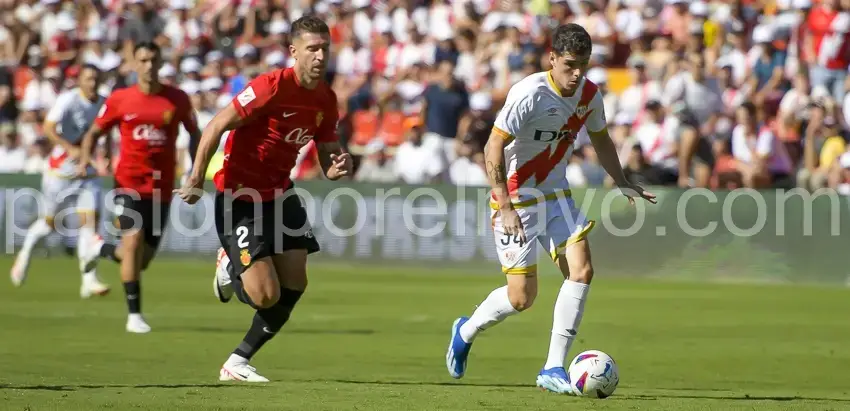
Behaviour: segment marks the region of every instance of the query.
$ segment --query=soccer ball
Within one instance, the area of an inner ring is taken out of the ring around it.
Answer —
[[[585,396],[593,398],[605,398],[613,394],[619,382],[618,368],[614,360],[606,353],[596,350],[591,350],[580,353],[576,356],[571,363],[568,369],[568,374],[574,394],[578,396]]]

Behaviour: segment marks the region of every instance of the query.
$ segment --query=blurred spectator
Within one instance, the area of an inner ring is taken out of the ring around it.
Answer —
[[[392,183],[397,181],[398,177],[395,170],[394,160],[388,152],[385,144],[382,140],[376,139],[371,142],[366,146],[363,159],[355,176],[356,181],[379,183]]]
[[[737,109],[736,114],[738,124],[732,132],[732,152],[737,162],[737,170],[740,174],[744,185],[751,188],[766,188],[772,184],[783,185],[788,184],[792,166],[791,161],[785,149],[771,131],[758,120],[762,117],[758,114],[756,106],[750,102],[746,102]]]
[[[0,172],[7,173],[15,173],[22,172],[26,163],[27,157],[26,149],[21,145],[14,124],[9,122],[0,124],[0,143],[2,143],[2,147],[0,147]]]
[[[82,64],[94,64],[105,73],[101,94],[135,83],[128,51],[139,41],[153,40],[162,46],[166,63],[160,74],[163,81],[187,91],[202,127],[259,73],[293,65],[287,46],[290,22],[307,13],[317,13],[330,24],[332,43],[328,78],[339,99],[339,138],[357,158],[357,180],[468,184],[482,184],[480,159],[495,117],[512,85],[529,74],[549,69],[549,35],[560,23],[577,22],[590,32],[594,46],[587,78],[600,87],[612,136],[630,179],[644,183],[727,189],[743,186],[843,187],[841,157],[845,151],[850,112],[847,72],[850,61],[850,0],[778,0],[769,2],[708,0],[591,0],[515,1],[313,0],[302,2],[275,0],[125,0],[104,2],[89,0],[7,0],[0,2],[0,122],[16,136],[9,150],[15,155],[26,152],[25,172],[38,170],[45,144],[40,123],[59,93],[74,86]],[[576,141],[565,178],[577,186],[603,184],[605,176],[588,141]],[[309,179],[321,176],[313,145],[303,148],[293,178]],[[106,154],[118,150],[119,140],[98,145],[100,171],[108,172]],[[189,168],[188,135],[181,132],[178,147],[181,169]],[[214,157],[210,175],[223,160],[220,150]],[[755,108],[756,118],[741,113]]]
[[[395,153],[394,165],[396,174],[404,182],[410,184],[425,184],[439,181],[439,177],[445,172],[447,167],[444,158],[444,146],[433,144],[426,144],[423,126],[420,121],[412,124],[407,133],[407,140],[399,146]]]
[[[459,121],[469,108],[468,95],[463,85],[453,77],[454,63],[445,59],[438,64],[434,80],[425,90],[423,94],[425,105],[422,110],[423,116],[423,122],[427,131],[424,137],[428,145],[435,144],[440,146],[444,151],[447,158],[451,161],[455,156],[455,140],[457,136]]]

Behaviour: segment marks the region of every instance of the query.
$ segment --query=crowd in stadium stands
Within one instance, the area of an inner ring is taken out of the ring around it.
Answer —
[[[340,137],[357,159],[356,181],[415,183],[443,182],[461,185],[487,185],[482,151],[497,112],[512,84],[530,73],[548,69],[548,35],[557,24],[574,21],[587,29],[595,43],[588,78],[603,87],[609,129],[618,147],[627,177],[643,184],[717,188],[752,187],[832,187],[850,195],[850,155],[847,132],[850,121],[850,12],[850,0],[528,0],[431,0],[13,0],[0,0],[0,172],[41,173],[51,148],[40,129],[43,118],[61,91],[73,86],[81,64],[93,64],[106,73],[103,92],[133,84],[132,66],[128,62],[134,42],[153,40],[163,47],[166,63],[159,73],[164,82],[179,86],[192,97],[201,127],[257,74],[292,64],[286,47],[290,21],[308,13],[322,15],[331,28],[333,45],[329,79],[340,100]],[[609,184],[588,140],[580,138],[566,177],[575,186]],[[320,176],[314,150],[309,146],[303,151],[294,177],[308,180]],[[188,147],[185,134],[179,143],[184,151]]]

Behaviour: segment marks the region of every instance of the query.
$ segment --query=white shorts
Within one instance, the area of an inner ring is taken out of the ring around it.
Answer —
[[[558,254],[562,254],[566,247],[585,238],[595,225],[594,221],[588,220],[576,206],[572,198],[567,197],[560,199],[555,199],[544,201],[530,207],[516,208],[517,213],[522,223],[527,241],[523,244],[517,236],[508,235],[504,232],[502,220],[498,209],[492,212],[493,228],[498,257],[505,274],[527,275],[537,273],[538,247],[543,247],[548,257],[554,261]]]
[[[96,212],[99,208],[99,201],[102,189],[98,178],[75,179],[63,178],[52,174],[48,171],[43,174],[42,181],[42,215],[46,217],[55,217],[59,210],[73,205],[77,212]]]

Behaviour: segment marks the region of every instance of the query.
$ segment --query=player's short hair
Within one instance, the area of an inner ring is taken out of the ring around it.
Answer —
[[[98,76],[102,73],[101,72],[100,68],[90,63],[86,63],[86,64],[81,65],[79,73],[82,74],[82,72],[86,70],[90,70],[94,71],[95,75]]]
[[[552,37],[552,50],[561,56],[565,53],[569,53],[575,56],[590,56],[592,49],[592,42],[589,33],[580,25],[573,23],[558,26]]]
[[[135,45],[133,51],[134,56],[138,51],[143,49],[148,50],[152,52],[157,56],[161,56],[161,51],[160,47],[156,44],[152,42],[140,42]]]
[[[291,37],[295,38],[304,33],[325,34],[331,34],[328,25],[321,19],[312,15],[306,15],[299,18],[292,23],[290,33]]]

